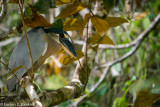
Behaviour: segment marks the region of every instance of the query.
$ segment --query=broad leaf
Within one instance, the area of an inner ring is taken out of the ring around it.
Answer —
[[[109,27],[115,27],[120,25],[124,23],[128,23],[129,22],[125,19],[120,17],[107,17],[106,19],[107,23],[108,21]]]
[[[54,22],[52,25],[53,28],[56,28],[63,29],[63,23],[62,19],[58,18],[60,19],[58,19],[55,21]]]
[[[78,60],[85,55],[84,54],[82,51],[76,51],[77,55],[77,58],[71,57],[73,56],[66,55],[63,61],[63,64],[66,65],[73,62],[74,61]]]
[[[77,0],[56,0],[56,6],[65,4],[70,3],[72,3],[76,1]]]
[[[147,12],[143,12],[141,13],[140,13],[136,16],[134,18],[135,20],[139,20],[147,16],[149,14]]]
[[[9,0],[8,3],[19,3],[19,0]]]
[[[156,102],[155,101],[159,100],[160,98],[160,94],[154,94],[149,90],[140,90],[137,94],[136,100],[133,107],[151,107],[152,104]]]
[[[98,43],[99,39],[100,41],[101,36],[98,34],[95,35],[91,37],[90,37],[88,41],[90,41],[88,42],[94,44]]]
[[[83,25],[83,21],[80,20],[76,18],[70,18],[66,20],[63,25],[64,26],[63,30],[67,31],[76,30],[81,30]]]
[[[63,9],[59,15],[56,17],[65,18],[74,14],[78,12],[87,7],[87,5],[83,2],[76,2],[68,6],[64,9]]]
[[[104,36],[105,32],[106,34],[109,29],[109,24],[104,20],[100,18],[96,17],[92,16],[94,17],[91,17],[91,21],[94,26],[99,34],[102,36],[103,34]]]
[[[107,36],[102,36],[104,37],[101,37],[98,43],[101,44],[105,44],[114,45],[113,41]]]
[[[32,5],[27,5],[31,8],[32,12],[32,17],[31,18],[25,17],[25,22],[26,26],[31,27],[29,28],[40,27],[48,27],[52,26],[42,15],[38,14],[36,10]]]
[[[90,13],[87,13],[84,18],[84,21],[83,26],[80,32],[81,35],[83,35],[83,31],[85,27],[86,23],[88,23],[90,18],[91,18],[91,17]]]

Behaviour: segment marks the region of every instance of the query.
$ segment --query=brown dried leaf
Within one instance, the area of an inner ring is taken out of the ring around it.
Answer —
[[[42,15],[38,14],[36,10],[32,5],[27,5],[31,8],[32,12],[32,17],[31,18],[25,17],[25,22],[26,26],[31,27],[29,28],[42,27],[48,27],[52,26]]]
[[[8,3],[19,3],[19,0],[9,0]]]
[[[145,12],[141,12],[143,13],[140,13],[136,16],[134,18],[135,20],[139,20],[147,16],[149,13]]]

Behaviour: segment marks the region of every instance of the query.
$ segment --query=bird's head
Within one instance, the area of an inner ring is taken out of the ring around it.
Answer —
[[[69,35],[68,36],[70,35],[65,31],[61,29],[57,28],[46,28],[48,29],[44,29],[47,34],[52,34],[53,33],[58,34],[58,40],[59,42],[62,46],[65,51],[70,55],[76,58],[77,56],[75,49],[73,45],[68,38],[65,37],[65,35]]]

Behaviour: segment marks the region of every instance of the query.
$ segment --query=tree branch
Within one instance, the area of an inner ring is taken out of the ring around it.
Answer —
[[[2,6],[0,7],[2,7],[0,15],[0,24],[6,15],[7,11],[7,5],[6,0],[2,0],[1,3]]]
[[[118,63],[123,61],[128,58],[135,53],[140,46],[143,41],[154,28],[159,24],[160,20],[160,13],[159,13],[154,20],[146,30],[141,33],[138,37],[139,37],[139,39],[137,38],[138,39],[135,46],[134,47],[134,48],[118,59],[110,63],[105,64],[101,65],[101,67],[105,67],[105,70],[104,70],[102,75],[98,82],[89,90],[91,91],[89,91],[91,96],[88,97],[88,95],[83,95],[79,100],[72,104],[73,107],[79,106],[77,105],[89,98],[93,95],[98,86],[100,86],[100,85],[105,78],[110,68],[114,65]]]

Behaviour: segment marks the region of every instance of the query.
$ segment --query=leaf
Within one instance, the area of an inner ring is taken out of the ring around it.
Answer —
[[[73,62],[74,61],[78,60],[85,55],[84,54],[82,51],[76,51],[77,55],[77,58],[75,58],[71,56],[67,55],[64,57],[63,64],[66,65]]]
[[[9,0],[8,3],[19,3],[19,0]]]
[[[88,22],[91,17],[90,13],[86,13],[88,14],[85,14],[84,21],[82,28],[80,32],[81,35],[83,35],[83,31],[85,27],[86,23],[88,23]]]
[[[70,3],[72,3],[76,1],[77,0],[56,0],[56,6],[65,4]]]
[[[49,8],[55,8],[55,5],[54,0],[36,0],[38,1],[34,4],[34,8],[40,13],[45,14],[47,13]]]
[[[102,37],[98,34],[96,35],[95,35],[90,38],[89,39],[89,43],[92,43],[93,45],[96,44],[107,44],[114,45],[113,41],[107,36],[102,36]]]
[[[109,26],[107,22],[104,20],[94,16],[92,16],[91,19],[92,24],[93,24],[97,31],[100,35],[105,35],[103,34],[107,33],[108,29],[109,31]]]
[[[63,9],[59,15],[56,17],[65,18],[74,14],[78,12],[87,7],[87,5],[83,2],[76,2],[68,6],[64,9]]]
[[[120,25],[124,23],[128,23],[129,22],[125,19],[120,17],[107,17],[106,19],[107,23],[108,21],[109,27],[115,27]]]
[[[94,44],[98,43],[99,39],[100,41],[101,36],[98,34],[95,35],[91,37],[90,37],[88,41],[90,41],[88,42]]]
[[[149,107],[154,103],[156,103],[154,102],[160,99],[160,94],[154,94],[149,90],[140,90],[137,94],[136,100],[133,107]]]
[[[63,25],[64,26],[63,30],[68,31],[74,30],[78,30],[82,29],[83,23],[84,22],[76,18],[70,18],[66,20]]]
[[[22,65],[19,66],[13,69],[9,72],[9,76],[11,74],[13,74],[6,79],[9,80],[13,75],[14,77],[15,73],[15,72],[23,67]]]
[[[52,26],[42,15],[38,14],[36,10],[32,5],[27,5],[31,8],[32,12],[32,16],[33,17],[29,18],[25,16],[25,22],[26,26],[31,27],[29,28],[42,27],[48,27]]]
[[[101,37],[98,43],[101,44],[107,44],[114,45],[113,41],[107,36],[102,36],[104,37]]]
[[[143,12],[141,13],[140,13],[136,16],[134,18],[135,20],[139,20],[143,18],[149,14],[147,12]]]
[[[60,18],[56,20],[52,25],[53,28],[56,28],[63,29],[63,23],[62,18],[61,20]]]

